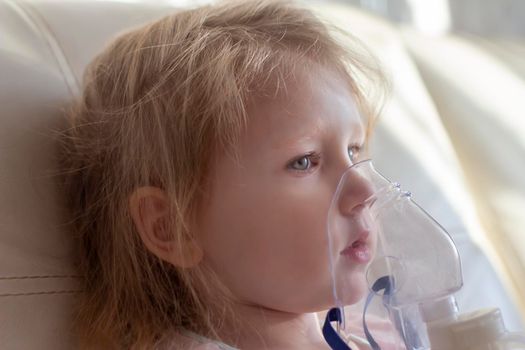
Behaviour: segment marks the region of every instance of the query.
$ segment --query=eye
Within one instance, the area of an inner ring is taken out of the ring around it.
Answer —
[[[292,161],[288,166],[290,169],[298,171],[310,171],[313,166],[317,165],[317,164],[319,160],[319,155],[315,153],[311,153],[306,155],[305,155]]]
[[[362,148],[361,146],[357,145],[353,145],[348,148],[348,153],[349,157],[352,162],[356,162],[359,158],[360,152]]]
[[[297,160],[296,160],[291,164],[293,169],[303,171],[309,169],[311,165],[311,160],[307,157],[303,157]]]

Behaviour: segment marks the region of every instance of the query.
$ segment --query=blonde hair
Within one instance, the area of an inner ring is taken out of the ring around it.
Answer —
[[[327,26],[310,12],[283,1],[245,1],[226,3],[182,11],[121,35],[90,63],[85,72],[83,94],[68,114],[68,127],[62,134],[61,170],[65,196],[72,220],[71,229],[78,240],[80,270],[84,277],[84,288],[79,300],[76,324],[82,348],[151,348],[170,330],[185,329],[216,338],[217,317],[228,309],[224,298],[212,297],[211,292],[217,283],[203,267],[181,269],[163,262],[144,247],[129,213],[128,199],[133,190],[141,186],[155,186],[164,190],[171,200],[172,219],[169,230],[180,243],[191,236],[191,222],[199,217],[197,210],[213,154],[232,149],[247,121],[245,104],[248,97],[272,86],[280,86],[297,63],[306,60],[336,69],[346,77],[363,113],[372,121],[373,116],[355,74],[378,77],[377,67],[370,56],[346,48],[334,39]]]

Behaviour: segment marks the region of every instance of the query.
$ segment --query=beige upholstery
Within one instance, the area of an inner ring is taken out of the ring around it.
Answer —
[[[54,198],[54,187],[48,176],[52,166],[53,144],[48,131],[57,126],[59,107],[70,98],[71,94],[57,65],[56,60],[40,32],[16,6],[9,3],[0,2],[0,116],[0,286],[0,349],[24,349],[39,348],[38,344],[49,344],[50,348],[66,348],[69,340],[66,332],[71,301],[70,294],[64,292],[75,288],[74,279],[63,277],[36,277],[41,276],[67,276],[75,274],[70,265],[71,251],[69,241],[63,232],[57,226],[60,221]]]
[[[525,215],[525,161],[525,59],[525,40],[518,38],[513,39],[481,38],[457,35],[433,40],[408,31],[403,35],[438,108],[441,119],[451,138],[467,178],[470,191],[476,200],[476,206],[488,234],[480,242],[488,252],[493,253],[494,261],[509,285],[521,310],[525,313]]]
[[[74,268],[74,254],[68,234],[60,225],[65,221],[56,197],[56,187],[53,181],[55,146],[51,131],[61,127],[61,110],[79,91],[82,72],[86,64],[114,34],[124,29],[164,15],[173,9],[146,3],[31,1],[0,0],[0,349],[74,349],[74,341],[69,333],[74,293],[78,288],[78,280]],[[374,151],[381,169],[390,177],[397,179],[416,194],[416,198],[452,232],[467,260],[464,264],[467,284],[460,300],[467,309],[489,304],[502,306],[507,320],[515,329],[522,326],[512,304],[486,259],[469,238],[468,231],[477,224],[464,203],[450,196],[451,189],[467,198],[467,193],[462,188],[461,174],[453,151],[429,97],[409,57],[400,46],[393,45],[395,36],[383,42],[377,40],[379,33],[387,33],[392,30],[382,26],[378,32],[361,31],[363,35],[370,35],[370,42],[405,69],[398,75],[411,81],[425,107],[414,114],[409,114],[401,91],[389,107],[387,116],[379,128]],[[421,157],[402,136],[406,130],[421,135],[418,148],[432,152],[434,161]],[[358,27],[369,21],[353,12],[338,11]],[[450,168],[448,187],[437,179],[435,170]],[[480,266],[484,271],[483,279],[478,275]]]
[[[0,1],[0,306],[0,349],[69,349],[73,347],[68,330],[74,291],[78,289],[78,281],[73,266],[74,256],[68,235],[59,225],[64,221],[57,201],[53,179],[55,146],[52,131],[61,127],[61,110],[78,91],[83,68],[110,37],[120,30],[168,14],[168,9],[160,6],[130,5],[120,3],[22,2]]]

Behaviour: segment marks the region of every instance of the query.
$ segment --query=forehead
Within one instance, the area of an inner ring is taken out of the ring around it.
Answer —
[[[260,141],[272,147],[286,146],[290,142],[314,139],[321,135],[334,138],[334,137],[363,139],[365,134],[364,123],[357,107],[354,96],[349,83],[342,75],[333,70],[320,67],[309,70],[307,66],[295,71],[285,79],[277,84],[279,88],[275,94],[262,94],[251,99],[247,109],[249,120],[246,134],[243,143]]]

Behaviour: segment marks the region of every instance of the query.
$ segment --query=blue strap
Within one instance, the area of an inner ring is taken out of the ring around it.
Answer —
[[[380,346],[377,343],[371,334],[367,326],[365,316],[367,312],[368,307],[376,293],[384,289],[383,298],[384,304],[388,304],[394,285],[394,281],[392,276],[383,276],[376,281],[372,286],[372,290],[369,294],[366,301],[363,313],[363,317],[362,319],[364,331],[366,338],[373,350],[381,350]]]
[[[331,322],[337,321],[340,324],[342,320],[341,317],[341,310],[338,308],[333,308],[328,311],[326,316],[324,324],[322,329],[323,335],[326,341],[332,350],[352,350],[340,337],[337,333],[332,326]]]
[[[367,297],[363,313],[363,327],[366,338],[373,350],[381,350],[380,346],[376,343],[367,326],[365,317],[368,307],[376,293],[384,289],[383,297],[383,301],[388,304],[389,299],[393,290],[394,284],[393,276],[383,276],[376,281],[372,286],[372,290]],[[331,308],[326,316],[322,331],[326,342],[328,343],[332,350],[352,350],[339,336],[332,326],[331,322],[341,323],[341,310],[338,308]]]

